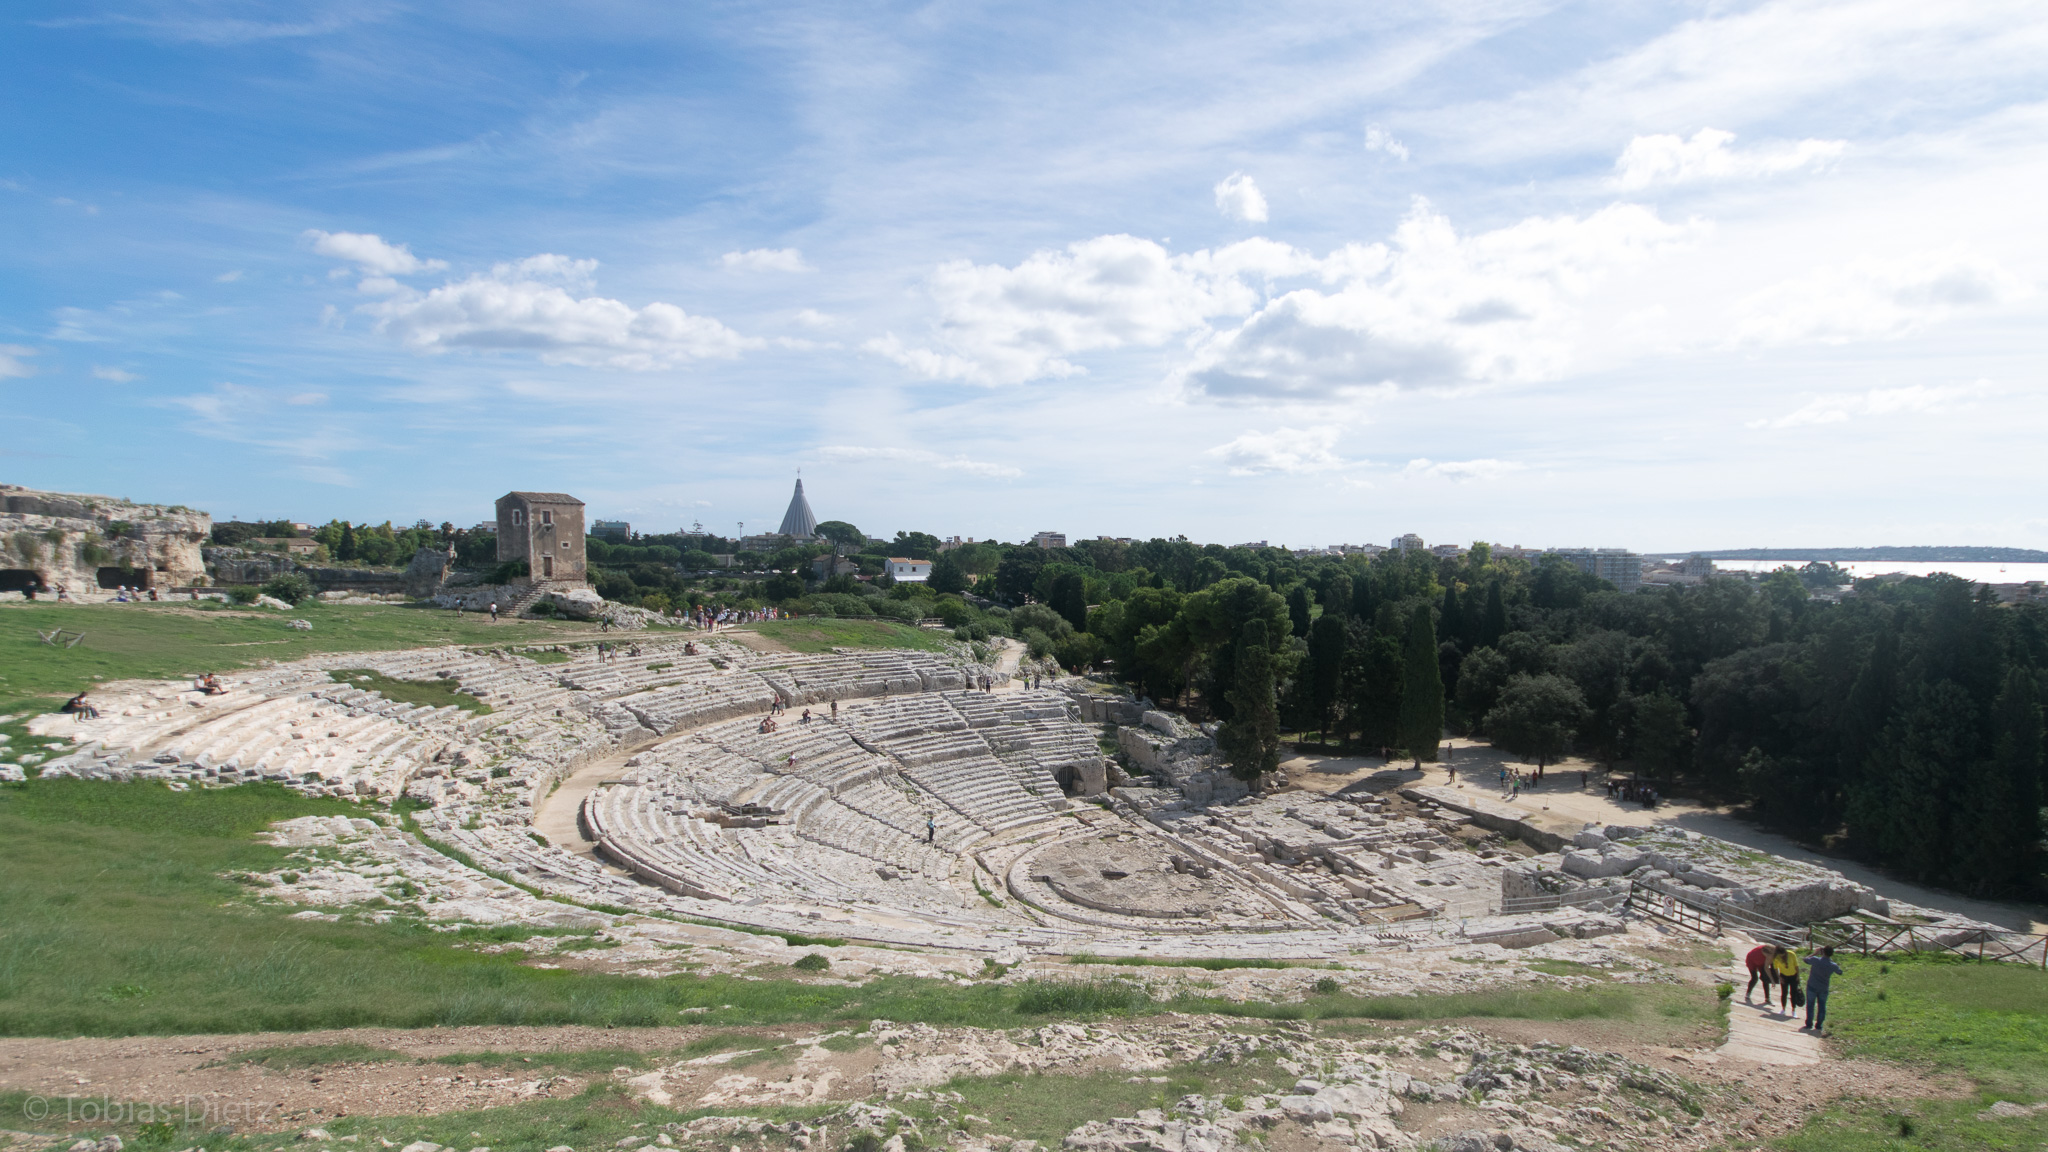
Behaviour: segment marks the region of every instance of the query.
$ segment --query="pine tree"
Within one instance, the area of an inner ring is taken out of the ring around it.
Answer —
[[[1418,606],[1412,613],[1403,649],[1403,687],[1400,717],[1400,739],[1411,755],[1426,761],[1435,761],[1444,721],[1444,690],[1438,658],[1436,632],[1430,608]]]
[[[1275,691],[1274,663],[1264,620],[1253,620],[1244,625],[1234,669],[1234,686],[1227,694],[1234,714],[1217,735],[1234,776],[1249,782],[1278,767],[1278,707]]]

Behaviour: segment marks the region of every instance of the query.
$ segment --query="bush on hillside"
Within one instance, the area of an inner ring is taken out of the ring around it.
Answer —
[[[312,583],[304,574],[294,572],[280,575],[262,586],[262,593],[296,606],[313,597],[316,593]]]

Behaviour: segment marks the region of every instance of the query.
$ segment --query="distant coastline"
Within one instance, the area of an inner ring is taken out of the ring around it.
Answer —
[[[1885,547],[1857,548],[1753,549],[1698,549],[1645,553],[1652,556],[1678,557],[1696,554],[1718,559],[1741,560],[1780,560],[1790,562],[1827,561],[1938,563],[1945,562],[2006,563],[2048,563],[2048,551],[2006,547],[1944,546]]]

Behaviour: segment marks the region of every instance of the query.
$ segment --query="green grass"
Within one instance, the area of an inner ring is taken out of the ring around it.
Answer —
[[[389,701],[425,707],[442,707],[453,705],[479,715],[491,714],[492,708],[477,697],[460,691],[458,681],[448,679],[420,680],[397,679],[368,669],[336,669],[329,672],[330,679],[379,694]]]
[[[841,647],[883,649],[900,648],[942,652],[948,634],[930,632],[911,625],[881,620],[844,620],[816,617],[790,620],[766,621],[746,627],[799,653],[818,653]]]
[[[435,645],[497,646],[551,643],[587,637],[597,626],[583,623],[508,621],[493,626],[487,616],[406,605],[348,606],[309,602],[289,611],[229,608],[209,601],[122,605],[39,602],[0,603],[0,714],[26,706],[40,712],[97,682],[133,678],[182,678],[208,671],[229,671],[265,661],[285,661],[322,653],[390,650]],[[86,635],[76,648],[41,645],[36,632],[60,628]],[[305,619],[313,625],[310,632],[288,628],[289,619]]]
[[[1834,979],[1828,1021],[1834,1049],[1845,1057],[1888,1060],[1963,1079],[1976,1089],[1964,1099],[1846,1100],[1775,1146],[1793,1152],[1858,1152],[1881,1149],[1969,1149],[2038,1148],[2048,1141],[2048,1111],[2026,1118],[1980,1120],[1976,1116],[1997,1099],[2028,1103],[2048,1098],[2048,973],[2022,964],[1974,961],[1943,954],[1908,954],[1882,958],[1838,956],[1846,972]]]

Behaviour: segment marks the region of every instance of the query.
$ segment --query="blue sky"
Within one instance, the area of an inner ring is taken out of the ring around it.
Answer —
[[[194,505],[221,516],[479,521],[507,488],[566,490],[643,528],[769,526],[800,467],[817,513],[868,528],[1016,539],[1037,530],[1315,545],[1391,538],[1667,548],[1900,543],[2048,544],[2039,498],[2048,266],[2048,10],[2038,3],[991,5],[399,4],[29,0],[0,17],[0,364],[6,482]]]

